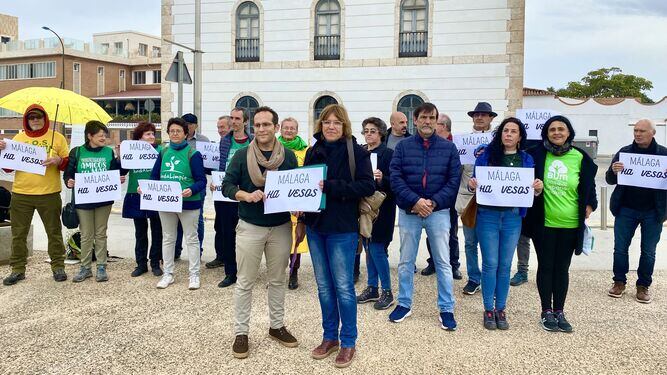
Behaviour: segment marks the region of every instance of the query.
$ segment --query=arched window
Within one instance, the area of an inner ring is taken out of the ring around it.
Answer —
[[[427,56],[428,46],[428,5],[427,0],[403,0],[401,4],[400,13],[399,53],[399,57],[420,57]]]
[[[397,111],[404,113],[406,115],[408,122],[408,126],[407,128],[409,133],[413,134],[415,133],[414,122],[413,120],[414,116],[414,110],[425,102],[420,96],[412,94],[402,97],[399,101],[397,107]]]
[[[259,11],[257,7],[253,2],[248,1],[243,3],[238,7],[236,15],[236,62],[259,61],[260,39],[260,23]]]
[[[319,119],[321,113],[325,107],[331,104],[338,104],[338,102],[334,97],[327,95],[323,96],[322,96],[316,100],[314,107],[314,118],[315,120]]]
[[[341,18],[340,4],[335,0],[320,0],[316,6],[315,21],[314,60],[335,60],[340,59]]]
[[[250,96],[242,96],[236,103],[235,107],[242,108],[245,110],[248,116],[248,130],[250,134],[254,133],[253,125],[254,121],[254,115],[256,110],[259,106],[258,101],[254,97]]]

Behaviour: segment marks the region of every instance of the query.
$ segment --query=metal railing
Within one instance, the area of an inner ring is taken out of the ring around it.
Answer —
[[[336,60],[340,59],[340,35],[322,35],[320,36],[315,36],[314,45],[315,43],[314,54],[314,60]]]
[[[236,62],[248,62],[259,61],[259,38],[236,38]]]
[[[399,35],[399,57],[422,57],[427,56],[428,48],[428,31],[421,31],[419,32],[401,32]]]

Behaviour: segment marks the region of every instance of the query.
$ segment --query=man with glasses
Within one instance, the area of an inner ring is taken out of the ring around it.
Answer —
[[[437,278],[439,318],[442,330],[455,330],[457,326],[454,316],[454,300],[452,270],[449,260],[450,209],[454,203],[461,176],[460,160],[456,146],[442,138],[434,135],[438,114],[437,108],[432,103],[425,103],[414,110],[414,120],[418,133],[397,144],[390,166],[391,188],[395,195],[399,209],[400,247],[400,262],[398,268],[399,284],[398,305],[390,315],[389,320],[396,323],[400,322],[412,314],[413,285],[415,262],[417,256],[422,229],[425,229],[430,240]]]
[[[462,280],[462,275],[459,269],[460,265],[459,260],[458,222],[458,215],[455,208],[451,206],[450,211],[450,223],[451,225],[449,241],[449,246],[450,256],[449,261],[452,268],[453,278],[456,280]],[[451,130],[452,124],[451,118],[448,115],[441,113],[438,118],[436,125],[436,134],[441,137],[451,142],[452,138]],[[432,259],[430,242],[427,237],[426,245],[430,256],[427,260],[428,266],[421,271],[422,276],[428,276],[435,273],[435,267]]]
[[[37,211],[43,223],[48,239],[48,249],[53,277],[56,282],[66,281],[67,277],[64,269],[65,249],[62,236],[62,227],[60,219],[62,204],[60,194],[61,190],[60,171],[64,170],[68,163],[68,146],[65,137],[61,134],[50,128],[50,122],[46,111],[40,106],[35,104],[27,108],[23,118],[23,125],[24,131],[16,135],[12,140],[16,142],[45,147],[48,156],[41,164],[47,167],[45,174],[41,175],[20,171],[16,171],[12,189],[12,197],[10,210],[12,238],[10,264],[11,268],[11,274],[3,280],[3,284],[9,286],[25,279],[26,266],[28,257],[27,238],[34,212]],[[0,150],[4,150],[7,146],[6,142],[0,139]]]
[[[222,260],[224,264],[225,274],[225,278],[217,285],[222,288],[228,287],[237,282],[236,239],[236,228],[239,218],[239,204],[236,202],[227,202],[217,201],[214,202],[216,217],[221,217],[220,226],[216,229],[216,248],[222,249]],[[248,119],[247,110],[237,107],[231,110],[230,117],[230,125],[231,131],[224,137],[220,141],[220,165],[219,170],[225,172],[227,167],[235,153],[241,149],[249,145],[253,138],[246,130]],[[222,235],[217,235],[218,230]],[[212,184],[211,189],[215,189]]]

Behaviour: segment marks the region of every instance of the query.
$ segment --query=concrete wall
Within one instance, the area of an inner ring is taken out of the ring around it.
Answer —
[[[255,1],[260,11],[260,62],[238,63],[234,61],[233,48],[235,29],[234,11],[242,1],[219,0],[202,3],[203,91],[201,128],[208,137],[217,138],[215,124],[217,117],[228,112],[240,97],[247,95],[255,97],[259,103],[273,107],[281,117],[293,116],[299,121],[302,136],[309,135],[314,122],[312,113],[315,100],[324,94],[333,96],[346,106],[358,133],[362,119],[376,115],[387,120],[402,96],[415,94],[436,104],[440,110],[451,115],[454,122],[471,123],[466,114],[479,101],[489,101],[500,115],[511,112],[521,106],[521,92],[523,84],[523,0],[488,0],[471,2],[463,0],[429,1],[429,56],[418,58],[398,58],[399,0],[341,0],[341,60],[315,61],[313,57],[314,11],[316,0]],[[194,5],[189,0],[162,0],[163,37],[187,45],[194,46]],[[175,115],[177,89],[175,84],[163,83],[163,120]],[[167,69],[177,48],[163,43],[163,72]],[[192,111],[192,86],[186,85],[184,91],[184,112]],[[192,73],[192,54],[185,53],[186,62]]]
[[[561,98],[550,96],[526,96],[524,100],[524,108],[539,109],[549,109],[556,110],[570,119],[578,136],[588,136],[590,130],[597,130],[599,142],[598,154],[605,155],[614,155],[621,147],[631,143],[633,139],[632,125],[638,120],[644,118],[652,119],[658,124],[656,138],[657,142],[663,145],[667,144],[667,136],[664,125],[667,118],[667,98],[653,105],[642,104],[633,99],[626,99],[619,104],[611,105],[601,104],[592,99],[585,101],[575,99]]]

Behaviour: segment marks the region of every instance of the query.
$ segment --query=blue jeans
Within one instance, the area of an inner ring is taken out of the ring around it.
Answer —
[[[378,287],[378,277],[384,290],[391,290],[390,274],[387,249],[384,243],[372,242],[366,248],[366,260],[368,272],[368,280],[367,285],[369,286]]]
[[[637,228],[641,223],[641,252],[638,269],[637,268],[638,279],[636,283],[637,286],[650,286],[652,282],[652,275],[654,270],[656,247],[660,239],[663,226],[657,215],[656,210],[646,211],[639,211],[624,207],[622,207],[615,219],[614,230],[614,258],[613,271],[614,275],[613,280],[625,283],[627,280],[626,275],[629,270],[629,259],[628,252],[630,244]]]
[[[471,228],[463,225],[463,229],[465,241],[466,264],[468,277],[468,280],[477,284],[481,284],[481,272],[479,267],[478,246],[478,240],[476,230],[475,228]]]
[[[318,289],[318,294],[322,315],[323,339],[328,340],[340,340],[342,348],[354,348],[358,334],[357,329],[357,305],[353,277],[354,262],[357,246],[358,233],[354,232],[350,233],[328,234],[321,233],[307,227],[306,233]]]
[[[449,263],[449,250],[448,246],[450,226],[449,210],[440,210],[433,213],[426,218],[422,218],[417,215],[406,213],[403,209],[399,210],[400,246],[400,260],[398,268],[399,284],[398,304],[404,307],[411,308],[414,288],[413,282],[415,267],[415,261],[417,256],[422,229],[426,229],[426,234],[430,240],[433,259],[437,276],[438,294],[438,307],[441,312],[453,312],[455,303],[453,292],[453,282],[452,269]]]
[[[502,211],[479,207],[477,212],[476,229],[480,245],[482,257],[482,291],[484,307],[487,311],[494,310],[494,297],[495,297],[495,310],[504,310],[505,308],[510,286],[510,275],[513,256],[521,233],[521,217],[516,208]]]

